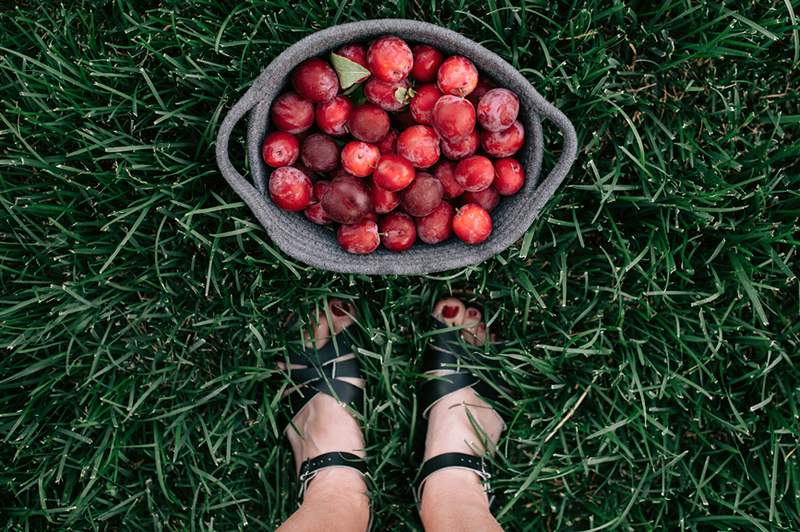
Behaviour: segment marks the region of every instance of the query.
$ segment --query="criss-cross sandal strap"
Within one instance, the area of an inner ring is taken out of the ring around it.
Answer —
[[[483,375],[479,378],[470,371],[470,366],[476,362],[476,349],[469,346],[460,336],[460,330],[456,329],[447,330],[447,326],[437,321],[435,325],[436,334],[432,338],[431,342],[423,357],[422,371],[427,372],[449,369],[452,373],[430,378],[421,385],[420,398],[423,417],[427,417],[430,410],[437,402],[449,394],[466,387],[471,387],[486,400],[496,402],[501,398],[495,386]]]
[[[333,397],[338,401],[354,408],[359,409],[364,400],[364,393],[361,388],[350,383],[336,379],[330,380],[317,379],[317,380],[307,383],[301,388],[289,395],[287,400],[289,404],[290,414],[292,418],[298,414],[308,403],[314,397],[319,393],[324,393]]]
[[[459,355],[463,353],[462,340],[460,334],[461,330],[456,328],[450,328],[438,321],[434,322],[434,333],[432,336],[426,352],[423,358],[422,371],[427,372],[445,369],[457,369],[461,361]]]
[[[322,366],[311,366],[303,368],[287,370],[289,377],[294,384],[301,384],[323,377],[332,379],[346,377],[361,378],[361,374],[359,361],[354,357],[344,360],[337,360],[326,364]]]
[[[341,357],[352,354],[352,340],[345,333],[340,333],[321,349],[308,348],[303,351],[289,354],[288,360],[290,364],[307,366],[299,369],[287,369],[286,372],[292,384],[296,389],[290,391],[285,400],[288,404],[288,422],[302,410],[311,399],[319,393],[324,393],[332,396],[342,403],[359,409],[364,403],[364,389],[340,379],[345,377],[362,378],[359,362],[355,356],[344,360],[336,360]]]
[[[290,352],[288,357],[291,364],[309,366],[322,366],[327,364],[342,356],[352,353],[353,340],[345,330],[331,338],[327,344],[320,348],[308,347],[305,350],[297,352]]]
[[[418,506],[421,500],[424,484],[429,477],[434,473],[443,469],[456,468],[470,471],[478,475],[484,483],[487,483],[492,476],[491,471],[491,464],[481,457],[458,452],[451,452],[438,455],[431,458],[424,462],[418,474],[416,482],[415,496]]]
[[[365,394],[362,388],[340,379],[345,378],[363,378],[357,357],[353,356],[353,341],[346,332],[342,331],[320,349],[311,347],[299,352],[289,352],[288,357],[289,366],[286,371],[292,388],[284,400],[288,405],[288,413],[284,412],[288,425],[313,397],[320,393],[330,395],[342,403],[358,409],[363,407]],[[341,451],[333,451],[302,462],[299,474],[300,488],[299,499],[301,503],[310,482],[315,478],[320,470],[333,467],[341,467],[353,469],[362,475],[366,476],[368,469],[364,459],[352,453]],[[305,366],[294,370],[291,365]],[[371,527],[372,516],[371,511],[368,531]],[[344,361],[340,359],[349,355]]]
[[[495,403],[504,399],[498,391],[499,385],[491,380],[484,372],[477,374],[481,361],[480,349],[465,342],[461,337],[460,331],[437,321],[434,328],[435,333],[423,357],[422,371],[427,372],[447,370],[453,372],[434,377],[430,376],[420,387],[420,403],[423,417],[427,418],[432,407],[439,401],[450,394],[464,388],[470,387],[485,400]],[[487,481],[491,478],[490,465],[484,458],[463,453],[453,452],[432,457],[423,464],[418,475],[414,492],[418,505],[420,504],[424,483],[434,473],[442,469],[455,468],[467,470],[477,474],[484,483],[487,493],[492,493]]]

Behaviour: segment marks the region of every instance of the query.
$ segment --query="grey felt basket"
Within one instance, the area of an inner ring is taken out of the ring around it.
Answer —
[[[224,118],[217,135],[216,156],[223,177],[248,206],[279,248],[291,257],[317,268],[339,272],[375,275],[396,274],[425,274],[477,264],[502,251],[522,237],[548,199],[552,196],[567,174],[576,157],[577,139],[573,125],[563,113],[543,98],[519,72],[493,52],[455,32],[429,23],[399,19],[383,19],[344,24],[324,29],[306,37],[288,48],[272,61]],[[503,198],[493,213],[494,229],[489,239],[478,245],[467,245],[454,238],[438,245],[427,245],[418,241],[411,249],[400,253],[380,249],[370,255],[352,255],[341,249],[331,229],[310,223],[302,214],[283,212],[268,199],[267,184],[269,172],[260,155],[262,142],[269,129],[268,119],[271,102],[283,91],[290,73],[295,66],[307,58],[324,55],[346,43],[369,40],[384,34],[396,35],[412,42],[428,43],[449,54],[459,54],[470,58],[480,70],[501,86],[514,91],[520,98],[520,120],[526,129],[526,141],[517,156],[525,166],[527,178],[525,186],[516,195]],[[247,146],[253,182],[249,182],[236,169],[229,158],[228,147],[233,128],[249,112]],[[542,119],[550,119],[563,134],[563,148],[555,166],[543,180],[539,180],[543,151]]]

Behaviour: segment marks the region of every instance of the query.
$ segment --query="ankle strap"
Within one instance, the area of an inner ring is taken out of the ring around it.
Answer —
[[[415,491],[415,496],[418,508],[421,503],[424,484],[429,477],[434,473],[442,469],[455,468],[463,469],[471,471],[476,474],[486,483],[492,477],[491,470],[491,465],[482,457],[456,452],[452,452],[435,456],[427,460],[422,466],[418,476],[417,487]]]
[[[301,485],[299,499],[302,501],[305,492],[309,484],[322,469],[332,467],[347,467],[355,470],[362,475],[366,475],[367,471],[367,466],[364,459],[354,454],[346,452],[328,452],[307,460],[302,463],[299,474],[299,478]]]

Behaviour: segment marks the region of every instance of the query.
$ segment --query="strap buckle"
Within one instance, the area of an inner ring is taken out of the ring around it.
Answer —
[[[320,470],[330,467],[346,467],[355,470],[363,476],[367,475],[367,468],[365,460],[354,454],[347,452],[334,451],[322,454],[314,458],[310,458],[303,462],[298,473],[298,478],[300,485],[300,492],[298,497],[301,501],[309,484],[315,477]]]
[[[414,495],[418,508],[421,504],[423,487],[429,476],[438,471],[443,469],[456,468],[469,471],[479,477],[488,496],[492,490],[488,483],[492,477],[491,470],[491,462],[487,461],[486,456],[476,456],[458,452],[452,452],[450,453],[444,453],[433,457],[424,462],[419,472],[415,481]]]
[[[483,480],[486,481],[491,480],[492,476],[490,472],[487,468],[487,464],[485,459],[482,455],[480,458],[480,472],[476,471]]]
[[[300,473],[299,477],[299,481],[302,483],[306,483],[306,481],[310,480],[317,471],[315,470],[306,469],[306,470]]]
[[[308,485],[317,473],[318,469],[312,467],[312,459],[308,459],[301,465],[301,469],[298,476],[299,483],[300,485],[297,499],[302,501]]]

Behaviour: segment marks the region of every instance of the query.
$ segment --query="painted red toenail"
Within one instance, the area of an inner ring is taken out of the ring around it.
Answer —
[[[333,306],[332,304],[331,310],[334,315],[338,317],[342,317],[347,315],[347,313],[345,310],[342,306],[338,304],[334,304]]]
[[[445,305],[442,309],[442,317],[449,319],[455,317],[458,313],[459,309],[457,306],[451,305]]]

